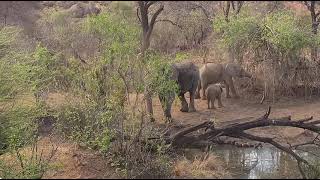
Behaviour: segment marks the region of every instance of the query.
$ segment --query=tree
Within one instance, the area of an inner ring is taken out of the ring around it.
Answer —
[[[225,21],[228,22],[229,22],[230,9],[232,5],[233,12],[234,11],[235,11],[235,15],[238,15],[240,12],[242,5],[243,7],[244,1],[226,1],[226,7],[222,7],[223,13],[224,11]],[[235,59],[235,49],[236,49],[233,44],[232,46],[229,47],[229,52],[230,58],[233,62]],[[241,61],[243,60],[238,60]]]
[[[149,48],[150,44],[150,38],[157,18],[159,14],[163,11],[164,7],[164,5],[160,5],[160,6],[157,10],[152,16],[150,22],[149,21],[149,8],[157,2],[153,1],[138,1],[138,6],[139,6],[137,10],[137,15],[141,24],[142,30],[142,45],[141,52],[143,55],[148,48]],[[140,16],[139,14],[140,11]]]
[[[312,28],[312,33],[315,35],[317,35],[318,28],[320,20],[319,15],[320,15],[320,11],[319,9],[316,13],[316,1],[304,1],[304,3],[309,11],[311,16]],[[317,48],[315,45],[311,50],[311,57],[313,61],[317,61]]]
[[[160,6],[156,11],[151,17],[151,19],[149,22],[149,8],[157,2],[154,1],[138,1],[137,15],[139,20],[141,24],[142,32],[142,42],[141,53],[144,59],[145,51],[148,49],[150,45],[150,38],[157,18],[164,8],[164,6],[162,3]],[[147,112],[149,116],[151,121],[154,121],[153,115],[152,100],[151,93],[147,85],[145,87],[145,96]]]

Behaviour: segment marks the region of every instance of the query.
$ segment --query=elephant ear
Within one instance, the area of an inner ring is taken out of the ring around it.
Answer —
[[[229,75],[233,77],[235,77],[239,76],[240,72],[241,69],[239,65],[233,63],[229,63],[225,65],[225,70],[227,73]]]
[[[178,78],[179,74],[177,66],[174,64],[170,67],[172,67],[172,77],[171,75],[172,80],[174,80],[178,81]]]

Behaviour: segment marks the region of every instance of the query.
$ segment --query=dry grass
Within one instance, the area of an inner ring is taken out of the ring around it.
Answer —
[[[185,158],[177,162],[174,168],[174,174],[179,178],[191,178],[189,177],[198,178],[224,178],[228,176],[229,176],[229,174],[223,166],[223,162],[216,156],[212,154],[211,154],[207,156],[196,156],[193,161],[191,161]]]
[[[58,147],[57,151],[51,160],[49,165],[50,169],[44,174],[43,178],[48,179],[64,179],[93,178],[118,178],[114,171],[108,164],[108,160],[100,155],[100,154],[88,149],[84,149],[79,146],[75,143],[63,142],[57,139],[51,139],[47,137],[41,139],[38,143],[38,155],[42,154],[42,159],[47,159],[50,155],[52,150],[52,146]],[[0,156],[0,160],[6,163],[6,164],[10,164],[12,168],[19,169],[19,163],[17,159],[12,155],[7,153]],[[21,154],[27,158],[30,158],[32,153],[32,149],[30,146],[21,149]]]

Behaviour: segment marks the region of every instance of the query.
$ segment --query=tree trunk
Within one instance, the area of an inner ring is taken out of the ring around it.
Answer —
[[[142,31],[143,29],[142,36],[142,45],[141,50],[142,58],[145,58],[145,53],[148,48],[149,48],[150,44],[150,39],[153,29],[154,26],[156,22],[156,19],[161,12],[163,11],[164,7],[162,4],[157,11],[152,15],[150,22],[149,21],[149,14],[148,10],[150,6],[154,4],[156,2],[141,1],[136,2],[138,3],[139,9],[138,8],[137,11],[137,15],[141,23]],[[144,92],[144,96],[146,103],[146,108],[148,116],[150,120],[150,121],[154,121],[153,113],[152,100],[152,93],[146,81],[144,83],[145,87]],[[143,76],[146,77],[147,75],[145,69],[143,69]],[[139,16],[139,11],[140,9],[140,13],[141,19]]]
[[[311,56],[312,60],[318,62],[317,59],[317,47],[316,45],[312,47],[311,50]],[[317,35],[318,24],[317,22],[313,22],[312,29],[313,34],[316,35]]]

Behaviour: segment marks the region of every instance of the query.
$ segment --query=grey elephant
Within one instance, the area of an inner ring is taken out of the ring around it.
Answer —
[[[193,63],[191,62],[186,62],[182,63],[177,63],[172,65],[172,74],[171,79],[176,81],[177,82],[179,86],[179,90],[178,94],[180,101],[181,99],[181,103],[182,109],[181,107],[180,111],[185,112],[195,112],[196,110],[194,104],[195,95],[199,80],[199,70],[197,66]],[[166,116],[167,120],[171,121],[172,120],[171,111],[172,104],[175,98],[175,93],[176,92],[172,91],[170,93],[164,94],[159,94],[159,98],[162,105],[162,107],[164,111],[164,115]],[[184,94],[186,93],[189,92],[190,94],[190,104],[188,107],[188,104],[185,98]]]
[[[221,95],[223,91],[222,87],[224,87],[219,83],[215,84],[210,84],[207,88],[205,92],[205,94],[207,98],[208,109],[215,109],[214,103],[217,98],[218,101],[218,108],[223,107],[221,99]],[[211,103],[211,108],[210,106]]]
[[[253,76],[252,75],[245,71],[240,65],[233,63],[213,64],[215,63],[206,63],[206,64],[202,66],[199,70],[200,81],[198,84],[198,88],[196,94],[196,99],[200,99],[200,90],[202,87],[202,100],[206,100],[205,90],[206,90],[209,84],[222,83],[224,83],[226,88],[226,98],[230,98],[229,90],[230,88],[232,93],[235,98],[239,98],[239,96],[236,91],[234,85],[232,77],[237,77],[241,78],[243,77],[247,77],[251,78]]]

